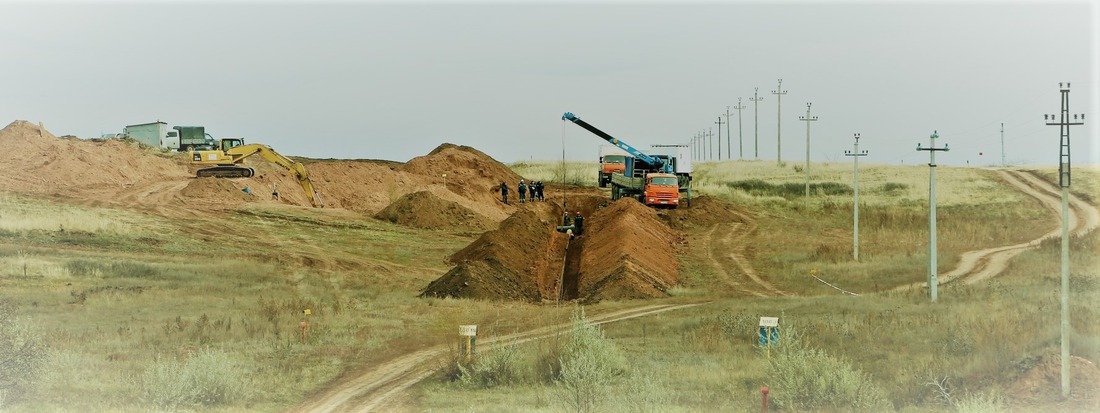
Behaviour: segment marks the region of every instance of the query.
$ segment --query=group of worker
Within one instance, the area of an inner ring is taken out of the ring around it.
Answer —
[[[524,180],[520,179],[518,186],[518,195],[519,203],[525,203],[528,198],[533,202],[534,200],[544,201],[543,190],[543,183],[540,181],[533,181],[528,184]],[[508,204],[508,185],[503,181],[500,185],[500,190],[503,204]]]
[[[572,218],[567,210],[563,215],[563,227],[573,226],[573,228],[567,231],[571,239],[574,237],[580,237],[583,231],[583,217],[580,211],[576,211],[575,216]]]

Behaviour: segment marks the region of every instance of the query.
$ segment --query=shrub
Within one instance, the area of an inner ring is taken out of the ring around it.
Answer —
[[[66,268],[70,275],[75,277],[92,276],[98,276],[102,270],[101,265],[94,261],[81,259],[77,259],[66,262]]]
[[[565,345],[562,350],[560,376],[557,382],[561,398],[569,410],[579,412],[588,412],[595,409],[599,400],[605,396],[605,389],[617,377],[624,375],[626,362],[622,354],[612,341],[606,338],[599,327],[586,321],[583,308],[573,314],[570,340]]]
[[[142,400],[160,409],[171,410],[186,406],[212,406],[228,404],[232,401],[242,399],[246,392],[245,379],[236,369],[226,353],[207,349],[203,349],[182,362],[171,360],[157,360],[147,368],[141,377]]]
[[[513,342],[496,347],[489,351],[479,354],[469,363],[464,363],[465,357],[461,355],[456,361],[456,365],[459,372],[457,379],[470,387],[485,388],[518,383],[523,377],[518,358],[519,354],[518,343]]]
[[[769,386],[773,390],[771,399],[778,408],[801,410],[844,410],[885,411],[891,407],[883,391],[873,383],[867,375],[855,369],[845,361],[829,355],[825,351],[805,346],[797,332],[789,326],[782,330],[778,341],[771,349],[768,372]]]

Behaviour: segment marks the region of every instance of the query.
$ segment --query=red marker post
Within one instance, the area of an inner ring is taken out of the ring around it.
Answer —
[[[767,411],[767,401],[769,390],[767,386],[763,386],[761,389],[762,397],[762,413],[766,413]]]

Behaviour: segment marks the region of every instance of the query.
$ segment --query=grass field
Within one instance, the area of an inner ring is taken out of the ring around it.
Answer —
[[[718,286],[691,241],[682,253],[682,283],[667,302],[707,301],[703,306],[603,326],[599,334],[575,327],[571,336],[485,350],[472,371],[488,381],[458,380],[444,373],[412,391],[410,411],[536,412],[621,410],[645,412],[742,411],[759,409],[760,386],[771,386],[774,403],[788,411],[960,411],[966,406],[1004,407],[1010,384],[1058,348],[1058,242],[1019,255],[1002,277],[973,286],[943,286],[936,304],[923,291],[872,293],[890,286],[922,281],[927,273],[927,167],[860,166],[861,263],[851,261],[851,168],[844,164],[811,165],[814,197],[799,196],[804,174],[766,162],[698,163],[695,192],[721,198],[751,212],[761,229],[750,238],[752,266],[798,297],[771,298],[737,297]],[[415,298],[421,288],[449,269],[444,258],[474,240],[475,234],[408,229],[366,217],[289,208],[249,208],[186,222],[115,210],[5,195],[0,199],[0,311],[0,349],[35,368],[14,373],[0,368],[0,409],[7,411],[281,411],[340,375],[413,349],[455,341],[458,324],[479,324],[487,337],[536,326],[569,322],[574,307]],[[951,268],[962,251],[1026,241],[1054,226],[1051,214],[1001,183],[991,171],[975,168],[940,168],[938,184],[940,271]],[[1073,355],[1100,362],[1100,236],[1094,233],[1072,244]],[[512,167],[527,179],[590,185],[595,178],[593,163],[525,164]],[[754,344],[759,316],[781,317],[782,345],[766,353]],[[822,376],[824,370],[836,375],[833,390],[792,394],[800,378]],[[1075,192],[1097,194],[1100,171],[1075,169]],[[815,268],[824,279],[862,296],[845,296],[807,276]],[[589,313],[639,304],[624,300],[588,306]],[[600,398],[568,383],[583,377]],[[302,342],[300,323],[309,322],[308,337]],[[37,343],[25,353],[18,343]],[[596,349],[571,354],[569,348]]]

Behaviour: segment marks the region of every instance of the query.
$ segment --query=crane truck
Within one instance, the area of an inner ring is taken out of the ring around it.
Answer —
[[[675,169],[676,157],[668,155],[653,155],[647,154],[585,122],[569,111],[562,116],[562,120],[568,120],[596,135],[626,152],[631,156],[623,157],[624,167],[622,171],[608,171],[612,199],[616,200],[622,197],[632,197],[649,206],[658,206],[677,207],[680,202],[679,192],[683,189],[689,190],[688,196],[690,200],[690,174],[676,174]]]
[[[221,138],[218,147],[212,150],[197,150],[191,151],[191,165],[210,166],[196,170],[196,177],[210,177],[229,178],[250,177],[256,174],[254,169],[241,164],[250,156],[258,154],[265,159],[283,167],[292,172],[303,188],[313,207],[323,207],[323,202],[319,194],[315,191],[306,169],[302,163],[295,161],[280,154],[267,145],[257,144],[246,144],[242,138]]]

